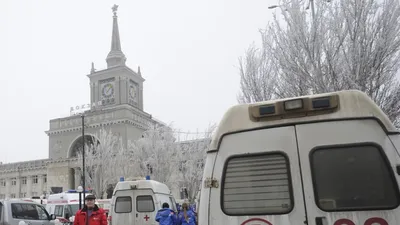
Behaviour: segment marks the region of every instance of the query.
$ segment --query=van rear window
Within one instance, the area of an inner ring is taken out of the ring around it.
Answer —
[[[155,209],[153,200],[152,196],[148,195],[144,196],[137,196],[136,201],[137,208],[137,212],[153,212]]]
[[[115,213],[128,213],[132,212],[132,198],[129,196],[121,196],[116,198],[115,209]]]
[[[231,215],[283,214],[290,212],[293,206],[292,199],[290,179],[290,171],[287,157],[281,153],[266,154],[248,154],[239,156],[235,156],[227,160],[224,171],[221,192],[222,190],[222,209],[226,215]]]
[[[319,148],[313,151],[310,155],[316,202],[320,209],[327,211],[371,210],[388,209],[396,208],[399,204],[399,196],[398,187],[392,170],[383,150],[374,145],[353,146],[329,147]]]

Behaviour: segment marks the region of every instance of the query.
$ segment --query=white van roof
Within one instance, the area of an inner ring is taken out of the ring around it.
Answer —
[[[118,182],[114,190],[113,196],[114,195],[116,191],[123,190],[145,189],[152,189],[154,193],[157,193],[170,194],[170,190],[167,185],[164,184],[153,180],[137,180],[133,181],[124,181]]]
[[[47,200],[47,204],[62,204],[75,203],[79,203],[79,193],[72,193],[62,192],[64,193],[53,194],[49,195]],[[84,200],[82,199],[81,199],[82,201]],[[82,197],[83,199],[83,196]]]
[[[269,126],[274,126],[284,124],[300,123],[309,122],[314,122],[324,120],[346,119],[357,118],[363,118],[374,117],[381,121],[388,132],[399,132],[384,112],[374,103],[372,99],[363,92],[356,90],[348,90],[344,91],[335,92],[313,95],[297,97],[293,98],[281,99],[267,101],[247,104],[240,104],[232,107],[225,113],[214,135],[210,146],[210,150],[217,150],[220,140],[224,134]],[[250,109],[259,106],[276,104],[278,102],[284,102],[289,100],[327,97],[337,95],[339,104],[338,110],[332,113],[317,115],[292,118],[286,118],[273,120],[259,121],[251,120]]]

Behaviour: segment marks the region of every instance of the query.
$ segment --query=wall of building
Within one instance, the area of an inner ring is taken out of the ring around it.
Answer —
[[[24,197],[41,196],[46,192],[47,188],[47,169],[44,163],[48,160],[38,160],[32,161],[2,165],[4,167],[0,173],[0,199],[7,198],[17,198]]]

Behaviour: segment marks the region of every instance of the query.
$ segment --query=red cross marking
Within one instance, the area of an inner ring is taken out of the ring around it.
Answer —
[[[151,218],[146,215],[144,218],[146,221],[149,221],[147,220]]]

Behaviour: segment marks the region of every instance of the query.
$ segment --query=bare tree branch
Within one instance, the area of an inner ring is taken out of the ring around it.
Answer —
[[[261,101],[276,98],[290,97],[350,89],[358,89],[369,95],[385,112],[394,123],[399,127],[399,101],[400,97],[398,77],[400,65],[400,4],[398,0],[385,0],[381,1],[367,0],[363,1],[355,0],[314,1],[316,10],[314,14],[305,9],[300,0],[282,0],[284,7],[280,13],[274,15],[274,19],[261,34],[263,45],[259,50],[253,44],[239,62],[240,67],[241,89],[238,100],[240,103]]]

